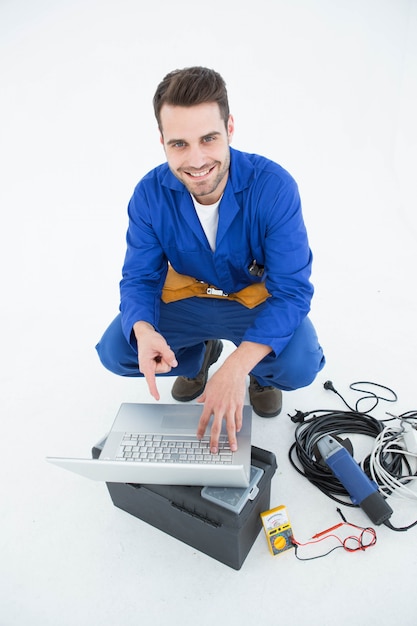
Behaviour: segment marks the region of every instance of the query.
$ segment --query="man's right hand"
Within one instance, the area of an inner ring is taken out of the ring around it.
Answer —
[[[155,375],[169,372],[174,367],[178,365],[175,355],[162,335],[155,330],[152,325],[146,322],[141,321],[135,323],[133,327],[134,333],[137,341],[139,370],[144,376],[147,382],[150,393],[156,400],[161,399],[157,388]]]

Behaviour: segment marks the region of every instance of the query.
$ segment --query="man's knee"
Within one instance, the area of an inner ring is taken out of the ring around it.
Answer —
[[[115,354],[110,350],[109,351],[108,346],[104,340],[102,339],[95,347],[100,360],[103,366],[108,370],[115,374],[119,375],[123,375],[123,369],[119,361],[115,358]]]
[[[297,364],[293,363],[291,368],[287,371],[286,375],[288,390],[294,390],[309,386],[315,379],[317,375],[324,366],[325,362],[325,358],[320,347],[317,352],[313,354],[306,354],[301,363]]]
[[[266,386],[271,385],[287,391],[295,390],[310,385],[315,379],[319,371],[324,367],[325,359],[322,349],[318,342],[317,336],[311,323],[307,318],[288,345],[278,357],[267,356],[260,364],[254,368],[253,373],[261,385]]]
[[[103,366],[113,373],[123,376],[139,376],[138,360],[137,355],[124,336],[121,328],[120,315],[109,326],[96,346],[96,351]]]
[[[306,318],[297,330],[292,339],[281,355],[282,360],[281,364],[285,373],[285,377],[287,384],[287,388],[293,390],[310,385],[315,379],[320,370],[324,367],[325,362],[325,358],[314,327],[309,318]]]
[[[310,385],[315,379],[318,373],[324,365],[325,361],[323,353],[310,360],[304,359],[297,363],[293,361],[286,361],[282,359],[278,367],[270,367],[266,372],[264,368],[258,366],[254,368],[253,373],[262,386],[274,386],[285,391],[292,391]]]

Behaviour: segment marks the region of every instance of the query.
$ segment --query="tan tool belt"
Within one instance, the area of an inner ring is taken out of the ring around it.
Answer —
[[[248,308],[254,308],[266,300],[270,295],[266,288],[264,283],[255,283],[233,294],[228,294],[221,290],[207,283],[201,282],[190,276],[179,274],[169,264],[166,280],[162,292],[162,298],[163,302],[168,303],[194,296],[234,300],[242,304]]]

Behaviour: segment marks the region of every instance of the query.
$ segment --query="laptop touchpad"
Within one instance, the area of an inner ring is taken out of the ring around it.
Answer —
[[[175,431],[188,432],[193,435],[195,435],[199,420],[199,416],[193,415],[188,415],[184,413],[180,415],[164,415],[162,421],[162,430],[167,431]],[[208,425],[208,430],[211,426],[212,418],[211,418]]]

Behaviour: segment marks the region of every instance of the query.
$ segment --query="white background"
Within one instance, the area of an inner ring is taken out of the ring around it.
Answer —
[[[89,456],[91,446],[107,431],[122,401],[150,401],[144,381],[119,378],[102,369],[93,347],[118,309],[118,283],[123,260],[127,202],[139,178],[164,159],[152,110],[152,97],[157,84],[171,69],[199,64],[213,67],[225,77],[236,126],[234,147],[263,154],[281,163],[298,181],[315,261],[313,279],[316,290],[311,316],[327,355],[327,366],[309,388],[284,395],[283,414],[274,420],[253,417],[254,444],[275,452],[279,468],[272,481],[271,506],[287,504],[297,538],[301,541],[339,521],[334,504],[294,471],[286,459],[295,429],[287,414],[321,408],[344,408],[337,397],[322,388],[328,378],[353,403],[357,399],[348,384],[365,379],[392,387],[398,394],[397,405],[379,404],[376,417],[416,409],[417,234],[415,176],[417,160],[417,3],[413,0],[212,0],[208,3],[128,0],[0,0],[0,129],[1,405],[0,624],[4,626],[83,626],[87,624],[250,623],[271,620],[325,626],[329,624],[415,624],[416,529],[401,534],[379,527],[377,546],[357,555],[338,550],[326,558],[301,564],[291,552],[271,558],[261,533],[239,573],[113,507],[104,485],[89,481],[46,464],[45,455]],[[402,525],[417,519],[417,504],[395,500],[393,522]],[[345,508],[347,517],[361,526],[370,523],[361,510]],[[162,401],[171,402],[169,378],[160,383]]]

